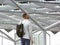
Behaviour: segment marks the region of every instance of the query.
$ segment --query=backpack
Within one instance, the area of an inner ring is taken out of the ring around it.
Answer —
[[[24,32],[24,27],[22,23],[19,25],[17,23],[16,29],[16,33],[18,37],[22,38],[25,33]]]

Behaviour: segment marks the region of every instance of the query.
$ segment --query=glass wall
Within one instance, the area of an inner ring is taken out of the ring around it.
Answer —
[[[36,33],[34,33],[33,37],[34,43],[34,45],[45,45],[43,44],[44,40],[43,37],[43,33],[44,32],[40,31]],[[47,32],[46,35],[46,44],[49,45],[50,45],[50,41],[49,38],[50,40],[50,36]]]

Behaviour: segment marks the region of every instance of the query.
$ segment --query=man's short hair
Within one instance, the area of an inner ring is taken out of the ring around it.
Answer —
[[[23,16],[24,17],[28,14],[26,13],[24,13]]]

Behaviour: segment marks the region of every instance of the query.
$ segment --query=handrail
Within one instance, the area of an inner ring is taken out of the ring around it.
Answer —
[[[10,40],[10,39],[1,35],[0,36],[1,37],[2,37],[6,39]]]

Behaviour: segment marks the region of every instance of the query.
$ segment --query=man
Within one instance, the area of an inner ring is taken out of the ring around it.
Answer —
[[[21,45],[30,45],[30,42],[32,42],[32,32],[31,28],[32,30],[31,26],[31,22],[29,20],[29,15],[25,13],[24,15],[23,13],[23,20],[18,23],[21,24],[21,22],[24,26],[24,33],[25,33],[23,37],[21,39]]]

